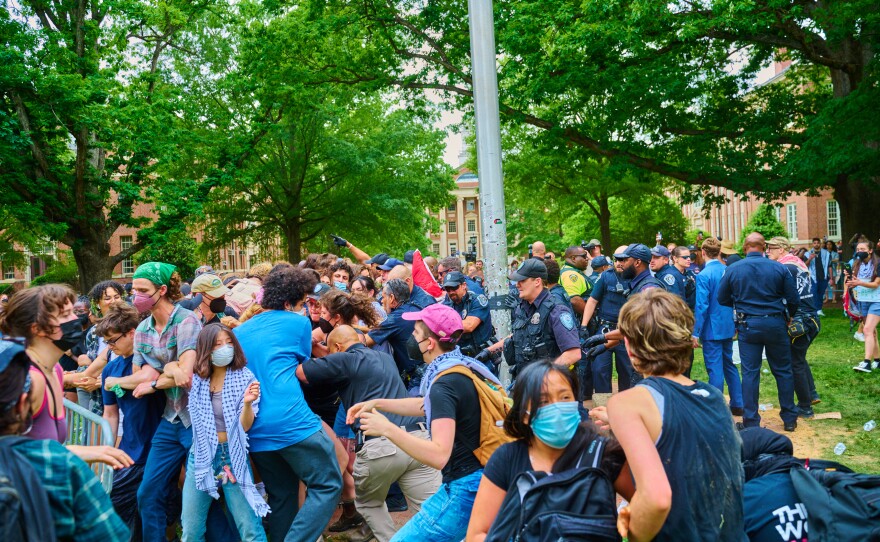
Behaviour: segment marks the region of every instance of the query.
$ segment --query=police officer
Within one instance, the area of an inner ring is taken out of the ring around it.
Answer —
[[[580,246],[571,246],[566,249],[564,256],[565,260],[560,272],[559,283],[568,295],[574,312],[578,318],[582,317],[587,299],[592,291],[593,286],[584,272],[588,267],[589,256],[586,249]]]
[[[544,263],[547,268],[548,277],[545,282],[545,286],[549,291],[550,295],[555,297],[559,302],[571,309],[572,309],[572,301],[569,295],[560,283],[560,268],[558,263],[554,260],[544,260]]]
[[[685,277],[675,269],[670,263],[670,251],[662,245],[658,245],[651,249],[651,254],[650,269],[654,272],[654,276],[666,290],[678,296],[686,302],[685,289]]]
[[[590,323],[594,315],[597,314],[598,328],[603,333],[617,329],[618,315],[627,298],[630,287],[629,281],[621,277],[624,260],[618,260],[613,268],[608,269],[601,273],[585,306],[581,329],[584,336],[589,336],[595,330],[591,328]],[[591,365],[594,389],[595,393],[612,393],[612,360],[616,367],[618,378],[618,387],[620,391],[630,388],[633,369],[624,345],[620,343],[606,350],[594,358]],[[626,246],[618,248],[617,253],[625,252]]]
[[[437,267],[437,270],[440,281],[445,280],[445,275],[450,272],[455,271],[462,272],[462,261],[456,256],[450,256],[440,260]],[[468,277],[466,278],[467,285],[469,290],[478,294],[485,294],[485,291],[482,286],[475,281]]]
[[[683,277],[684,283],[685,301],[692,311],[695,309],[696,295],[696,276],[689,268],[691,261],[691,256],[687,247],[679,246],[672,249],[672,258],[673,268]]]
[[[590,291],[592,292],[592,288],[595,287],[600,275],[605,271],[611,267],[611,263],[608,258],[600,254],[593,258],[590,263],[590,268],[592,269],[592,273],[587,275],[588,279],[591,283]]]
[[[719,285],[717,297],[720,304],[734,307],[742,363],[744,410],[743,425],[747,427],[758,426],[761,418],[758,412],[759,390],[762,360],[762,352],[766,349],[768,363],[776,380],[782,420],[786,431],[794,431],[797,426],[798,412],[794,403],[794,385],[787,322],[798,310],[799,298],[794,279],[782,264],[764,257],[765,239],[759,232],[748,234],[744,242],[745,258],[727,269]]]
[[[493,336],[493,327],[491,321],[488,298],[483,294],[477,294],[467,289],[466,275],[458,271],[450,271],[446,275],[442,286],[447,295],[442,304],[452,307],[459,315],[463,322],[463,333],[458,342],[462,352],[465,356],[474,357],[483,349],[488,347],[496,342]]]
[[[541,359],[551,360],[558,364],[571,367],[580,360],[581,354],[577,323],[570,309],[557,301],[543,285],[548,278],[546,265],[535,257],[525,261],[520,268],[510,274],[509,279],[515,281],[520,301],[513,314],[512,335],[479,353],[477,359],[483,361],[491,354],[503,348],[505,358],[512,367],[511,372],[513,376],[527,364]]]

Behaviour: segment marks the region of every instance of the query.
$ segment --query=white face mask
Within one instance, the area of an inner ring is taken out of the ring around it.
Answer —
[[[219,367],[224,367],[229,365],[234,360],[234,349],[231,343],[220,347],[214,350],[211,355],[212,364]]]

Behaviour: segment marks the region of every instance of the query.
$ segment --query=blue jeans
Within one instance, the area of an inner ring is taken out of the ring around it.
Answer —
[[[181,467],[192,444],[192,430],[181,423],[172,423],[162,418],[152,439],[151,448],[144,469],[143,480],[137,492],[137,498],[142,524],[143,540],[147,542],[165,542],[165,531],[169,522],[166,512],[166,501],[172,484],[176,487]],[[239,539],[230,526],[219,503],[212,503],[210,511],[208,536],[212,541],[217,540],[229,541]]]
[[[210,494],[197,488],[194,473],[195,456],[191,453],[188,460],[186,477],[183,490],[182,529],[182,541],[204,541],[209,510],[213,499]],[[267,541],[262,524],[262,519],[256,514],[247,501],[239,483],[228,482],[218,485],[218,490],[222,490],[226,505],[235,522],[242,542]],[[219,443],[213,462],[213,471],[215,475],[220,474],[225,466],[231,466],[228,443]]]
[[[615,360],[618,378],[618,390],[623,391],[630,388],[632,385],[633,370],[631,362],[622,340],[617,346],[601,354],[594,359],[592,363],[592,378],[595,393],[612,393],[612,354]]]
[[[730,407],[735,408],[743,408],[743,397],[742,384],[739,371],[732,359],[732,339],[723,339],[721,340],[704,340],[702,344],[704,353],[704,359],[708,375],[709,384],[723,392],[726,380],[730,399]]]
[[[475,498],[484,471],[481,469],[473,473],[440,486],[437,492],[423,503],[420,511],[415,515],[396,533],[390,542],[459,542],[465,538]]]
[[[283,541],[290,542],[314,542],[323,532],[335,510],[342,490],[342,479],[333,444],[322,428],[301,442],[278,450],[250,453],[259,472],[269,496],[268,503],[272,511],[268,517],[269,536],[273,542]],[[299,481],[307,485],[308,491],[301,510],[298,504]]]
[[[787,423],[796,421],[798,414],[794,402],[794,384],[792,368],[790,343],[785,320],[780,315],[770,317],[748,317],[744,324],[737,324],[739,335],[739,347],[741,358],[744,410],[743,423],[746,427],[759,426],[761,418],[758,413],[759,391],[762,362],[762,352],[766,348],[769,367],[776,380],[782,420]]]

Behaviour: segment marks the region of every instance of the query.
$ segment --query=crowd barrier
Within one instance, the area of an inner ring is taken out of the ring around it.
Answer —
[[[64,398],[68,434],[65,444],[76,445],[99,445],[116,446],[109,423],[100,416]],[[112,488],[113,476],[113,469],[104,463],[92,463],[91,467],[100,480],[105,491],[109,494]]]

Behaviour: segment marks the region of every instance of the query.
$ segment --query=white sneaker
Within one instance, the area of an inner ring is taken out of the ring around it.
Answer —
[[[871,373],[872,371],[871,363],[867,361],[861,361],[858,365],[853,367],[853,370],[866,373]]]
[[[854,339],[861,342],[865,342],[864,334],[861,332],[856,332],[853,337],[854,337]]]
[[[822,310],[818,310],[817,313],[820,316],[825,316],[824,312]]]
[[[872,370],[876,370],[880,369],[880,361],[874,360],[871,364],[871,368]]]

